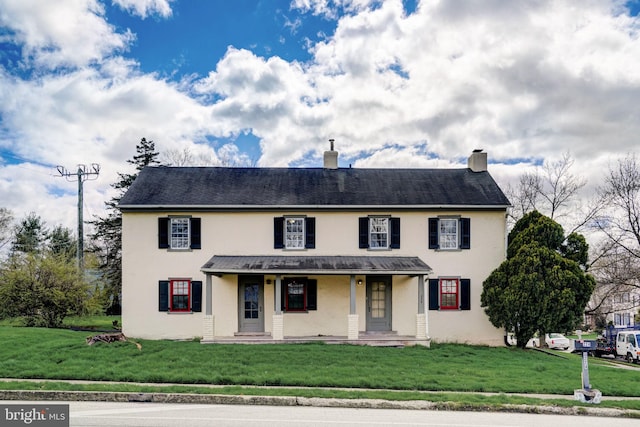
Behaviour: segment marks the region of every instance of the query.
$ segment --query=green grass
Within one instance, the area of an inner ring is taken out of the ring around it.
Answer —
[[[33,328],[0,327],[0,377],[21,379],[36,378],[59,380],[78,379],[110,381],[193,384],[326,387],[335,388],[386,389],[412,391],[524,393],[573,394],[573,390],[581,387],[581,357],[567,353],[557,358],[538,351],[449,344],[430,347],[382,348],[343,345],[310,344],[268,345],[213,344],[205,345],[191,341],[140,341],[142,351],[130,342],[86,344],[87,332]],[[640,396],[640,371],[607,367],[604,360],[590,358],[590,383],[606,396]]]
[[[573,400],[509,395],[504,393],[537,393],[570,395],[581,386],[581,358],[577,355],[556,353],[560,358],[539,351],[447,344],[430,347],[380,348],[316,343],[295,345],[203,345],[194,341],[140,341],[142,351],[132,342],[86,345],[85,338],[93,333],[70,330],[15,327],[16,323],[1,323],[0,333],[0,377],[19,379],[0,383],[0,390],[59,390],[149,393],[178,393],[312,397],[350,399],[416,400],[429,401],[443,409],[510,410],[508,405],[533,405],[562,407],[591,406]],[[611,368],[605,360],[590,358],[590,377],[592,386],[602,391],[604,396],[640,396],[640,371]],[[119,317],[66,318],[65,327],[110,330]],[[640,417],[640,400],[613,400],[609,397],[598,406],[630,411],[627,416]],[[64,382],[73,379],[125,382],[83,384]],[[19,381],[32,378],[50,381]],[[169,386],[155,383],[177,383]]]
[[[110,330],[114,329],[113,322],[116,321],[119,328],[121,325],[121,316],[70,316],[63,319],[63,327],[68,328],[77,328],[99,330]],[[25,322],[23,318],[19,317],[14,318],[9,318],[0,320],[0,326],[7,326],[18,327],[25,326]]]

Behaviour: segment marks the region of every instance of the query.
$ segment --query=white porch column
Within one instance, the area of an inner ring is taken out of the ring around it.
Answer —
[[[350,275],[350,313],[348,316],[348,340],[359,340],[359,318],[356,312],[356,284],[355,275]]]
[[[416,339],[423,342],[421,345],[430,346],[430,339],[428,333],[428,321],[427,312],[425,309],[426,304],[425,293],[425,283],[423,275],[418,275],[418,311],[416,317]]]
[[[279,341],[284,339],[284,320],[282,311],[281,300],[281,275],[277,274],[275,277],[275,312],[272,318],[272,338]]]
[[[202,341],[213,341],[215,334],[215,317],[212,310],[213,297],[212,292],[212,279],[210,274],[206,274],[206,279],[204,293],[203,297],[205,302],[205,312],[203,316],[203,334]]]

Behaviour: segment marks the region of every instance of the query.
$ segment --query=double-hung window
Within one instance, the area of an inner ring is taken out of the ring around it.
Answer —
[[[286,249],[305,249],[305,218],[301,217],[285,217],[284,241]]]
[[[385,216],[371,216],[359,218],[359,248],[366,248],[374,250],[396,249],[400,249],[400,218]]]
[[[202,281],[194,281],[187,278],[175,278],[177,279],[163,280],[159,281],[159,311],[180,313],[189,312],[201,312],[202,304]]]
[[[470,249],[470,218],[448,217],[428,218],[428,245],[429,249],[447,250]]]
[[[170,218],[170,245],[171,249],[190,249],[190,222],[189,218]]]
[[[274,248],[278,249],[299,250],[315,248],[315,218],[303,216],[287,216],[283,217],[274,217]]]
[[[286,312],[305,312],[317,309],[317,280],[305,277],[292,277],[288,278],[284,278],[282,282],[281,295],[281,308]]]
[[[455,277],[441,277],[434,279],[429,279],[429,310],[470,310],[470,279]]]
[[[170,280],[170,311],[190,311],[190,280]]]
[[[180,217],[164,217],[158,218],[158,247],[161,248],[175,250],[201,249],[201,219],[185,216]]]
[[[389,245],[388,233],[389,225],[389,218],[385,217],[373,217],[369,219],[369,248],[374,249],[388,249]]]
[[[440,280],[440,309],[458,309],[459,293],[459,279],[455,278],[444,278]]]

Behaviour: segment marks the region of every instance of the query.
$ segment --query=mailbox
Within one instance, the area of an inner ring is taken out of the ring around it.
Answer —
[[[575,351],[580,351],[584,352],[595,351],[596,347],[596,340],[574,340],[574,347]]]

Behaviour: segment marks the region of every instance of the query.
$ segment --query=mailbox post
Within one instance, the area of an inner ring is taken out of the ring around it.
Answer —
[[[600,403],[602,394],[599,390],[592,389],[589,381],[588,362],[589,352],[595,351],[596,347],[596,340],[574,340],[574,349],[582,352],[582,389],[574,390],[574,399],[586,403],[593,403],[597,404]]]

